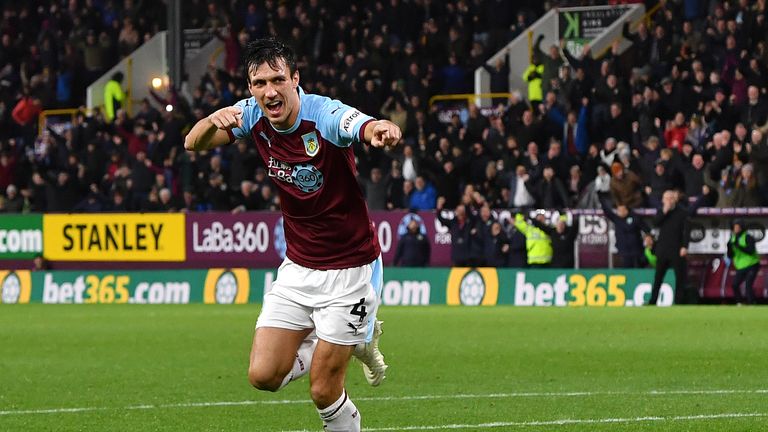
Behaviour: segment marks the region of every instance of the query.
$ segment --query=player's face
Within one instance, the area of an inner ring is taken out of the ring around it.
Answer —
[[[299,83],[299,74],[297,70],[291,73],[285,62],[280,61],[276,70],[266,62],[249,70],[249,89],[267,118],[277,129],[289,129],[296,121],[299,111],[300,101],[297,90]]]

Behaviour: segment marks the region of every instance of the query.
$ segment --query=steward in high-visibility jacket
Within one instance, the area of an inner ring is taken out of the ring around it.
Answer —
[[[528,84],[528,99],[535,109],[537,105],[543,101],[543,95],[542,78],[544,71],[544,66],[541,62],[537,52],[533,57],[533,63],[529,65],[522,76],[522,77]]]
[[[742,303],[741,286],[742,282],[746,282],[744,290],[746,294],[747,302],[751,304],[755,302],[753,287],[759,268],[760,262],[760,258],[756,248],[754,239],[744,228],[744,221],[736,219],[732,225],[732,235],[728,242],[728,256],[732,258],[733,265],[736,270],[736,274],[733,279],[733,283],[732,287],[736,302]]]
[[[515,227],[526,237],[527,261],[529,267],[549,267],[552,260],[553,250],[550,236],[546,232],[532,224],[527,223],[522,213],[515,216]],[[543,215],[536,216],[542,218],[543,223]]]
[[[107,122],[113,122],[118,110],[124,107],[126,103],[126,95],[123,91],[121,86],[123,79],[123,73],[118,71],[114,74],[104,87],[104,114]]]

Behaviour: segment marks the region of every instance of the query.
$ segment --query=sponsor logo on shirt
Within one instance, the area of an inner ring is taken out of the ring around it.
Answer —
[[[292,167],[270,156],[267,168],[268,176],[276,179],[282,181],[289,183],[293,183],[293,179],[291,176],[292,171]]]
[[[362,120],[363,116],[359,110],[355,109],[350,109],[345,112],[341,117],[340,128],[346,133],[351,135],[354,131],[355,126]]]
[[[295,185],[299,189],[307,193],[311,193],[320,189],[324,182],[324,176],[314,165],[308,164],[299,164],[291,166],[270,156],[268,163],[268,175],[271,177],[281,181]]]
[[[310,164],[301,164],[294,166],[292,174],[294,184],[301,190],[308,193],[315,192],[321,188],[324,180],[322,173],[314,166]]]

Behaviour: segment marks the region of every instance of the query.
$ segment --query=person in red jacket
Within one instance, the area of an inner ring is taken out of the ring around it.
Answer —
[[[42,110],[42,105],[39,98],[28,95],[24,95],[15,106],[12,112],[12,118],[17,124],[23,127],[33,125],[34,121]]]
[[[37,117],[42,110],[42,104],[40,99],[32,96],[25,92],[12,111],[11,116],[13,120],[19,127],[19,134],[23,139],[25,145],[31,145],[34,141],[36,134],[36,121]]]
[[[681,112],[677,112],[673,121],[669,123],[664,133],[664,138],[668,148],[672,148],[680,152],[685,141],[688,131],[688,127],[686,123],[684,114]]]

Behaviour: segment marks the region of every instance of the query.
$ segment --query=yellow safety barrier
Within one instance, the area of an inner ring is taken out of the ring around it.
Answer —
[[[431,108],[435,102],[449,100],[467,100],[467,104],[472,103],[472,99],[481,98],[509,98],[511,95],[511,93],[503,92],[498,93],[484,93],[476,94],[472,93],[464,94],[458,94],[438,95],[432,96],[429,100],[429,107]]]
[[[74,122],[75,116],[80,110],[77,108],[67,108],[65,109],[59,109],[43,110],[40,114],[38,118],[38,134],[42,134],[43,130],[44,130],[47,117],[51,116],[66,115],[71,115],[71,121]]]

